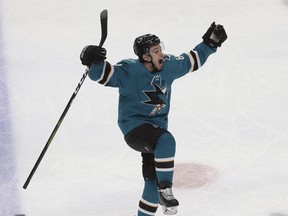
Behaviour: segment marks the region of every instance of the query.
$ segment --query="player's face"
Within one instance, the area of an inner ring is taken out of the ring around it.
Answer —
[[[163,67],[163,59],[164,53],[163,55],[162,49],[160,45],[155,45],[150,48],[150,55],[152,59],[150,60],[153,62],[154,68],[156,71],[161,71]]]

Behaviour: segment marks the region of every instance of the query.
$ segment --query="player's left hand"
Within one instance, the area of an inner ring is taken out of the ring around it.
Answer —
[[[221,47],[222,44],[227,38],[228,37],[224,28],[223,25],[217,24],[216,26],[215,22],[213,22],[206,32],[202,37],[203,41],[203,43],[207,44],[209,46],[214,48]]]

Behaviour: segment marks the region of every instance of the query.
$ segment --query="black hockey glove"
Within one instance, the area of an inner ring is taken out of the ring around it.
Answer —
[[[222,43],[227,39],[227,35],[223,26],[218,24],[216,26],[215,22],[213,22],[205,34],[202,36],[203,42],[204,43],[209,46],[214,48],[221,47]]]
[[[106,49],[98,46],[93,45],[89,45],[85,47],[84,47],[80,55],[80,59],[83,65],[90,67],[92,63],[99,63],[103,62],[106,58]]]

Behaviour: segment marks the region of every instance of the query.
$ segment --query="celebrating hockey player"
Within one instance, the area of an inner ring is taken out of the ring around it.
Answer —
[[[142,159],[142,171],[144,179],[144,188],[142,196],[139,203],[138,216],[154,216],[160,203],[162,206],[164,214],[176,214],[179,203],[172,192],[174,165],[175,149],[176,142],[172,134],[167,130],[168,126],[168,116],[170,107],[171,87],[174,80],[198,69],[205,63],[209,55],[215,52],[227,38],[226,32],[222,25],[216,25],[214,21],[202,37],[203,41],[192,50],[179,56],[169,55],[163,54],[160,39],[156,36],[152,34],[147,34],[137,37],[134,42],[134,51],[139,59],[128,59],[120,61],[117,65],[111,65],[106,59],[106,50],[102,47],[91,45],[84,47],[81,53],[80,57],[82,64],[90,68],[88,75],[91,79],[103,85],[118,88],[119,90],[118,124],[124,136],[126,143],[133,149],[141,153]]]

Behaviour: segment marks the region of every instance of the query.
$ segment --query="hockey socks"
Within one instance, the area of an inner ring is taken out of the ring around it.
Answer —
[[[157,211],[159,200],[157,188],[157,184],[155,180],[145,180],[144,190],[143,191],[142,198],[139,202],[138,216],[151,216],[155,215],[156,210]]]
[[[165,133],[161,135],[157,141],[154,153],[155,155],[155,166],[158,182],[171,182],[172,184],[174,169],[174,164],[175,148],[175,144],[176,146],[175,140],[171,133]]]

